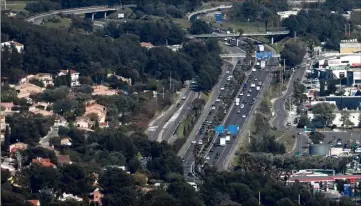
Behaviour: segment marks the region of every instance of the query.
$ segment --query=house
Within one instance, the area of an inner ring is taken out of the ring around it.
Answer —
[[[63,137],[62,139],[61,137],[60,144],[63,146],[71,146],[72,145],[71,140],[71,138],[67,137]]]
[[[54,125],[52,126],[57,127],[61,127],[59,126],[67,127],[68,125],[68,123],[65,118],[59,115],[57,115],[55,116]]]
[[[72,70],[60,70],[60,71],[57,76],[64,76],[68,74],[69,73],[70,73],[71,83],[72,88],[74,86],[78,86],[80,85],[79,80],[79,73],[74,70],[70,69]]]
[[[84,116],[90,116],[92,114],[96,114],[98,118],[99,123],[101,123],[105,122],[106,119],[107,109],[106,107],[96,103],[93,101],[88,103],[85,109],[85,113]]]
[[[63,193],[61,196],[59,196],[58,200],[61,201],[63,201],[74,200],[79,202],[83,201],[83,198],[81,198],[77,196],[75,196],[72,194]]]
[[[82,117],[77,117],[75,122],[75,126],[81,129],[83,128],[86,129],[90,128],[92,124],[89,117],[85,116],[80,116]]]
[[[51,167],[55,168],[56,166],[51,162],[49,158],[45,158],[37,157],[36,159],[32,159],[32,164],[37,164],[43,167]]]
[[[110,74],[112,73],[107,74],[107,76],[108,78],[113,76],[122,81],[127,83],[128,85],[132,85],[132,79],[130,78],[126,78],[122,76],[117,75],[114,73]]]
[[[6,129],[6,119],[5,115],[0,115],[0,125],[1,129],[0,127],[1,132],[4,132]]]
[[[13,102],[1,102],[1,111],[4,112],[12,112],[12,109],[14,106]]]
[[[57,160],[57,163],[60,165],[68,164],[72,164],[71,160],[69,155],[58,155],[56,156]]]
[[[31,206],[40,206],[40,201],[38,200],[27,200],[28,204],[29,202]]]
[[[91,193],[89,194],[93,197],[90,198],[90,203],[93,202],[96,204],[101,206],[102,204],[101,199],[102,199],[104,195],[101,192],[99,188],[97,188]]]
[[[42,93],[45,89],[33,84],[26,82],[15,87],[16,90],[18,94],[17,95],[18,98],[27,98],[31,95],[33,95],[37,94]]]
[[[27,149],[28,146],[29,145],[21,142],[17,142],[17,143],[12,144],[9,146],[9,150],[11,154],[13,154],[17,151],[22,151]]]
[[[108,128],[109,126],[108,122],[103,122],[99,123],[99,128]]]
[[[39,73],[35,75],[31,78],[34,79],[36,79],[42,82],[46,88],[49,85],[54,85],[53,78],[51,74],[47,73]]]
[[[7,46],[7,47],[11,48],[11,46],[14,46],[16,49],[18,53],[22,53],[24,50],[24,45],[18,42],[14,41],[7,41],[9,42],[5,42],[1,43],[2,50],[3,48],[3,47]]]
[[[98,86],[93,86],[93,91],[92,95],[109,96],[116,95],[118,92],[116,90],[112,90],[107,87],[103,85],[96,85]]]
[[[31,112],[35,114],[42,114],[44,116],[50,116],[54,115],[53,111],[48,111],[47,108],[52,105],[49,103],[43,102],[39,102],[33,105],[34,106],[29,107],[29,112]]]
[[[142,47],[144,47],[148,49],[155,47],[154,46],[152,43],[148,42],[141,42],[140,45]]]

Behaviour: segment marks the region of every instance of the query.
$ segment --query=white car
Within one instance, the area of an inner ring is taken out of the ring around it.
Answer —
[[[248,98],[250,95],[250,93],[248,93],[247,96]]]
[[[190,143],[195,144],[196,144],[196,141],[194,140]]]
[[[186,96],[182,96],[181,100],[182,98],[182,100],[186,100]]]
[[[211,109],[214,110],[217,108],[214,106],[213,105]]]
[[[204,159],[209,160],[210,160],[210,157],[208,156]]]
[[[218,102],[222,101],[218,98],[214,101]]]
[[[246,118],[246,115],[242,115],[242,118]]]
[[[231,71],[226,71],[226,74],[229,74],[230,72]]]
[[[241,104],[240,108],[244,108],[244,104]]]
[[[239,96],[243,96],[244,95],[242,91],[239,95]]]
[[[253,67],[252,72],[255,72],[257,70],[254,68]]]
[[[202,139],[201,141],[200,139],[198,142],[199,145],[202,145],[203,143]]]
[[[221,86],[220,91],[224,91],[225,89],[226,88],[222,87]]]

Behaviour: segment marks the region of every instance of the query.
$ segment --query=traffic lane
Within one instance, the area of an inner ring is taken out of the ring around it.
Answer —
[[[248,88],[244,90],[244,94],[241,99],[241,103],[244,104],[244,108],[242,109],[240,114],[237,114],[238,106],[234,106],[229,116],[225,122],[225,126],[232,125],[237,125],[241,129],[247,118],[252,114],[250,113],[254,104],[253,98],[257,99],[258,96],[260,91],[256,90],[256,88],[251,88],[251,92],[249,98],[246,94],[250,88]],[[232,138],[232,140],[225,146],[216,146],[214,145],[212,157],[210,157],[210,161],[213,163],[214,161],[217,165],[219,163],[221,164],[226,158],[233,145],[234,138]],[[268,74],[263,70],[262,70],[258,72],[256,72],[254,77],[259,81],[264,82],[267,76],[264,74]],[[217,153],[219,154],[219,158],[216,160],[215,158]],[[246,114],[246,118],[241,117]],[[254,81],[249,81],[252,83],[256,82],[253,80]],[[245,101],[248,103],[243,103],[243,101]],[[249,102],[253,102],[250,105]]]
[[[193,100],[198,96],[198,92],[191,91],[191,92],[187,98],[186,100],[180,100],[184,102],[183,103],[176,112],[177,114],[179,111],[179,116],[176,118],[177,119],[166,126],[168,127],[164,128],[165,124],[163,127],[164,131],[162,136],[162,140],[166,140],[167,141],[174,133],[176,129],[187,113],[187,112],[191,107]]]
[[[159,134],[162,130],[165,124],[171,117],[179,108],[175,103],[172,107],[165,115],[154,122],[153,122],[152,126],[156,127],[157,128],[153,131],[149,131],[148,129],[148,138],[151,140],[156,140]],[[190,96],[191,92],[194,92],[189,89],[187,89],[184,95],[182,95],[187,97],[186,100],[181,100],[181,96],[180,99],[176,102],[180,101],[179,103],[181,104],[180,107],[187,103],[191,97]]]

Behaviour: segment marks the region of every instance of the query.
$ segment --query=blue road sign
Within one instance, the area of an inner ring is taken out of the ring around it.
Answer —
[[[257,52],[256,54],[256,58],[259,60],[266,60],[270,58],[272,58],[272,52]]]
[[[352,197],[352,193],[351,186],[350,184],[344,184],[344,195],[350,197]]]
[[[244,83],[244,86],[242,87],[247,88],[247,83]]]
[[[230,125],[229,127],[228,125],[228,132],[233,135],[236,135],[238,132],[238,127],[234,125]]]
[[[216,126],[215,129],[215,131],[217,134],[224,133],[225,129],[224,126],[218,125],[220,126]]]

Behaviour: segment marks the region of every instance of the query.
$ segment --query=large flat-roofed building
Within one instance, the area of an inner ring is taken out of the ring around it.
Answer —
[[[361,43],[357,42],[357,39],[353,39],[349,40],[341,40],[340,47],[340,54],[349,54],[354,53],[361,52]]]

